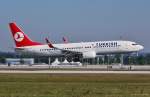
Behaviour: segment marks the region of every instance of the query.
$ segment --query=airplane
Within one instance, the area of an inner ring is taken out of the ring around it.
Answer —
[[[46,37],[46,44],[41,43],[33,41],[17,26],[15,22],[11,22],[13,23],[9,23],[10,30],[12,34],[15,44],[16,44],[15,51],[24,54],[26,54],[40,56],[66,56],[81,55],[83,59],[84,58],[94,58],[98,55],[101,54],[105,54],[128,53],[137,52],[145,48],[141,45],[135,42],[129,41],[118,40],[114,41],[104,41],[86,42],[73,43],[59,44],[52,44]]]

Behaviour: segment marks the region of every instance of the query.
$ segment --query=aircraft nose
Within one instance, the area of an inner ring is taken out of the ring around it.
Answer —
[[[140,45],[139,49],[142,50],[144,49],[144,46]]]

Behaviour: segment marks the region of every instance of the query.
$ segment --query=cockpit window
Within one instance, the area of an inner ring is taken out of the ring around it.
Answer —
[[[131,45],[137,45],[139,44],[134,43]]]

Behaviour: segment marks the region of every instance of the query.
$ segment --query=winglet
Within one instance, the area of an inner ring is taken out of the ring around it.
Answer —
[[[65,37],[62,38],[62,39],[64,43],[68,43],[68,39]]]
[[[48,38],[45,38],[46,42],[50,48],[54,48],[54,47],[50,41],[49,42]]]

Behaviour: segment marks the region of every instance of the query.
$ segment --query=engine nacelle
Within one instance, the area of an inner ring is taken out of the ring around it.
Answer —
[[[88,51],[90,52],[84,52],[83,54],[83,58],[95,58],[96,56],[96,52],[92,51]]]

